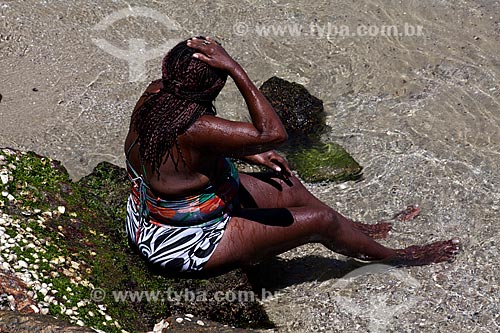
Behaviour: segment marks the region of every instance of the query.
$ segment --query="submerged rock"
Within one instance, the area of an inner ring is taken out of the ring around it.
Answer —
[[[260,90],[269,101],[281,119],[289,135],[289,140],[292,142],[296,140],[303,140],[306,138],[318,138],[322,134],[326,127],[325,120],[325,114],[322,101],[309,93],[303,85],[296,83],[287,81],[278,77],[273,76],[261,85]]]
[[[287,157],[291,165],[298,173],[300,177],[309,182],[332,181],[339,182],[353,180],[359,180],[362,176],[362,168],[349,154],[344,148],[337,144],[332,143],[326,144],[319,144],[315,146],[289,153]]]
[[[259,88],[272,105],[281,119],[289,135],[289,142],[280,148],[286,156],[292,168],[296,170],[304,181],[309,182],[329,181],[338,182],[361,179],[362,168],[349,154],[346,150],[336,143],[322,143],[321,135],[327,128],[325,121],[325,114],[322,101],[310,94],[304,86],[276,77],[272,77]]]

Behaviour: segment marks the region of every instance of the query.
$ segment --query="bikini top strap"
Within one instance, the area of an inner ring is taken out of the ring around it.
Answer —
[[[129,168],[132,172],[134,174],[135,178],[140,178],[141,176],[135,169],[132,165],[129,160],[129,158],[131,151],[136,143],[138,142],[138,138],[137,136],[129,147],[126,152],[126,163]],[[144,175],[145,177],[145,169],[144,164],[141,163]],[[145,183],[143,184],[147,186]]]
[[[126,152],[126,158],[128,161],[128,159],[130,155],[131,151],[136,143],[138,142],[138,136],[133,140],[132,144],[131,144]]]

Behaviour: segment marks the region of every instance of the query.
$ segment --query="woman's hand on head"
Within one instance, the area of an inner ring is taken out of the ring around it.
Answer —
[[[219,43],[209,37],[207,37],[204,39],[193,37],[187,41],[187,46],[192,48],[198,51],[192,56],[202,61],[215,68],[223,70],[229,72],[237,66],[239,66],[237,62],[233,59]]]

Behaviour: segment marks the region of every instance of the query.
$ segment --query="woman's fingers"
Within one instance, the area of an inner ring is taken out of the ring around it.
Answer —
[[[281,156],[277,153],[273,151],[268,151],[268,152],[252,155],[246,157],[248,161],[251,161],[251,163],[259,164],[269,168],[277,173],[286,180],[292,175],[290,169],[286,160]]]
[[[204,39],[194,37],[186,41],[187,45],[188,46],[204,53],[210,52],[214,53],[223,50],[222,46],[216,41],[208,37]]]
[[[187,41],[187,46],[192,48],[196,50],[197,52],[193,54],[193,57],[205,62],[211,66],[221,69],[225,70],[229,70],[234,65],[234,61],[227,53],[221,45],[214,40],[209,37],[204,39],[193,37]]]
[[[278,161],[274,160],[276,161],[274,162],[277,167],[276,170],[285,176],[288,177],[291,175],[291,172],[286,162],[284,161]],[[278,169],[279,167],[279,171]]]
[[[291,171],[286,160],[281,156],[276,153],[272,152],[274,153],[270,156],[270,161],[275,165],[274,169],[279,172],[280,172],[285,176],[289,177],[291,175]]]
[[[202,39],[199,39],[194,37],[191,39],[187,40],[186,45],[194,49],[202,51],[205,46],[210,45],[210,41],[206,41]]]
[[[275,157],[276,154],[273,152],[265,152],[267,153],[263,153],[254,155],[254,159],[257,163],[267,167],[277,172],[281,172],[282,170],[281,164],[276,162],[278,162]]]
[[[208,46],[210,42],[200,39],[192,38],[186,42],[187,46],[196,50],[204,53],[208,51],[207,45]]]
[[[268,167],[269,167],[277,172],[281,172],[282,170],[281,166],[280,165],[280,164],[275,161],[274,162],[272,161],[268,161],[270,162],[266,163]]]
[[[198,59],[200,60],[208,63],[210,60],[211,59],[204,54],[202,53],[195,53],[194,52],[193,57]]]

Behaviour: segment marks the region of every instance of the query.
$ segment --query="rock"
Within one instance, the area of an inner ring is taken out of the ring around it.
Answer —
[[[81,327],[72,325],[60,320],[58,320],[50,316],[38,314],[28,314],[19,312],[7,311],[0,311],[0,332],[19,333],[58,333],[62,332],[73,333],[95,333],[95,331],[89,328]]]
[[[86,324],[105,332],[119,332],[123,329],[135,332],[148,331],[161,319],[173,313],[191,313],[202,321],[215,320],[228,325],[243,327],[250,325],[258,327],[272,327],[258,299],[246,302],[237,302],[229,300],[214,301],[216,292],[252,291],[252,287],[243,270],[236,270],[221,276],[209,278],[168,277],[148,266],[130,249],[125,235],[124,224],[126,213],[126,203],[130,187],[125,169],[105,162],[99,164],[91,174],[77,182],[72,182],[64,168],[56,161],[28,152],[0,149],[0,156],[16,167],[9,170],[9,176],[13,179],[7,184],[9,193],[15,196],[17,200],[10,202],[7,197],[0,196],[0,202],[5,204],[0,209],[1,227],[9,229],[9,234],[16,233],[11,239],[20,239],[19,244],[4,242],[10,247],[3,250],[10,252],[14,263],[15,253],[20,253],[24,238],[36,245],[36,251],[42,257],[37,264],[41,271],[33,272],[40,280],[29,282],[40,294],[39,305],[31,301],[23,303],[29,291],[27,286],[17,292],[14,288],[2,289],[18,310],[33,311],[32,304],[42,313],[71,320],[73,325]],[[161,293],[165,295],[174,292],[178,294],[189,292],[206,295],[206,299],[194,300],[184,297],[155,302],[124,300],[119,302],[113,301],[112,291]],[[95,289],[101,290],[108,296],[88,302],[76,311],[74,306],[90,296]],[[35,269],[34,263],[36,252],[24,259],[31,269]],[[40,215],[36,217],[22,215],[27,211],[39,211]],[[23,317],[38,323],[40,317]],[[50,305],[43,301],[47,295],[51,297]],[[40,331],[27,329],[27,333]],[[4,281],[15,281],[10,277]],[[66,207],[63,214],[60,207]]]
[[[12,297],[6,297],[9,301],[11,310],[13,310],[24,313],[34,313],[32,306],[36,306],[36,302],[29,295],[29,291],[27,285],[11,271],[2,269],[0,272],[0,295],[8,295]],[[1,328],[0,332],[2,332]]]
[[[281,119],[289,135],[289,140],[292,142],[306,138],[319,137],[326,128],[325,119],[325,114],[322,101],[309,93],[305,87],[297,83],[287,81],[283,79],[273,76],[261,85],[260,90],[269,101]]]
[[[321,142],[321,135],[327,127],[325,121],[325,114],[322,101],[309,93],[306,88],[299,84],[290,82],[277,77],[272,77],[259,88],[276,110],[286,128],[289,135],[289,141],[281,149],[286,156],[292,168],[296,170],[304,181],[308,182],[331,181],[339,182],[360,179],[362,168],[349,154],[346,150],[336,143],[329,143],[325,144]],[[247,165],[242,165],[242,170],[250,171]]]
[[[169,326],[169,323],[162,319],[159,323],[155,324],[153,331],[154,333],[159,332],[161,333],[165,327],[166,330]]]
[[[359,180],[362,176],[362,168],[349,154],[346,150],[339,145],[334,143],[320,144],[312,147],[288,153],[287,158],[292,168],[294,168],[302,179],[308,182],[315,182],[328,181],[339,182],[351,180]]]

